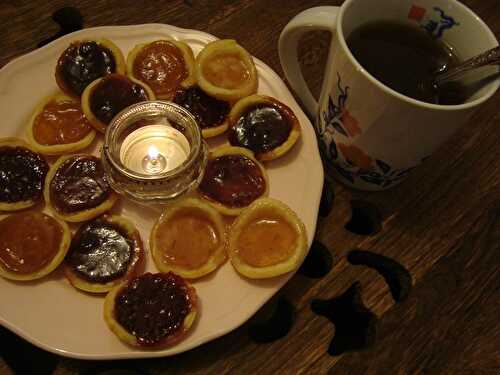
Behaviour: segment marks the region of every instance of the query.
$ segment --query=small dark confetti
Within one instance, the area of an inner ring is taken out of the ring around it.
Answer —
[[[303,263],[298,271],[300,274],[310,278],[321,278],[328,274],[332,268],[333,264],[333,257],[329,250],[325,245],[318,241],[314,240],[311,246],[311,248]]]
[[[0,355],[15,374],[31,374],[48,375],[53,373],[59,361],[59,357],[36,347],[4,328],[0,327]]]
[[[271,316],[265,321],[258,321],[249,325],[249,334],[252,340],[258,343],[269,343],[286,336],[289,332],[295,320],[295,310],[292,304],[285,297],[279,297]]]
[[[320,203],[319,212],[320,216],[323,217],[327,217],[330,213],[333,207],[335,196],[334,189],[331,183],[325,178],[323,186],[323,189]]]
[[[358,200],[352,200],[351,205],[352,211],[351,218],[345,226],[345,229],[355,234],[362,235],[372,235],[380,231],[381,227],[382,218],[380,213],[376,206],[369,202]]]
[[[81,29],[83,28],[83,18],[79,10],[73,7],[63,7],[53,13],[52,16],[53,21],[57,23],[60,27],[60,30],[54,35],[38,43],[38,47],[45,45],[58,38],[62,36]]]
[[[375,269],[385,280],[395,301],[398,302],[404,301],[408,296],[412,287],[412,277],[408,270],[402,265],[393,259],[382,255],[367,251],[355,249],[350,251],[347,256],[347,260],[354,265],[363,265]]]
[[[314,313],[328,318],[335,326],[335,335],[329,346],[328,353],[333,356],[339,355],[347,351],[354,351],[367,348],[375,342],[377,316],[364,306],[361,297],[361,286],[359,282],[355,282],[341,295],[328,300],[324,300],[314,299],[311,303],[311,307]]]

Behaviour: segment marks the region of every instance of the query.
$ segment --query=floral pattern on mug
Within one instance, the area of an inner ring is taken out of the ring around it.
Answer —
[[[338,143],[338,148],[342,154],[344,158],[348,163],[363,169],[367,170],[371,168],[372,158],[366,154],[363,150],[352,144],[348,145],[342,143]]]

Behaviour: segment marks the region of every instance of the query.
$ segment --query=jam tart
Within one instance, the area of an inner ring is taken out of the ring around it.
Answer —
[[[228,242],[228,251],[231,262],[239,273],[249,278],[267,278],[281,275],[296,270],[302,262],[306,254],[308,246],[305,226],[293,210],[280,201],[269,198],[262,198],[255,201],[238,216],[230,228]]]
[[[71,237],[69,227],[65,222],[52,217],[47,214],[32,210],[23,212],[12,214],[0,221],[0,275],[8,279],[20,281],[27,281],[41,278],[52,272],[63,260],[68,250]]]
[[[45,179],[49,168],[49,166],[45,159],[23,140],[16,138],[0,138],[0,211],[15,211],[24,209],[32,206],[41,201],[43,192]]]
[[[83,224],[74,235],[68,253],[64,262],[63,270],[66,277],[75,288],[88,292],[97,293],[105,293],[125,280],[136,276],[144,258],[143,244],[139,233],[132,222],[120,216],[110,216],[104,215],[94,220]]]
[[[195,83],[194,69],[194,55],[189,45],[181,41],[169,40],[157,40],[152,42],[138,45],[130,52],[127,58],[127,68],[129,76],[145,83],[151,88],[158,99],[172,100],[176,90],[179,87],[187,88],[191,86]]]
[[[126,70],[125,60],[121,51],[114,43],[106,39],[100,39],[98,40],[86,40],[76,41],[70,44],[62,53],[58,60],[55,71],[55,78],[58,85],[63,92],[68,95],[75,98],[80,98],[84,90],[90,83],[99,78],[112,73],[125,74]]]
[[[158,269],[162,272],[167,272],[171,271],[185,278],[198,278],[212,272],[225,262],[226,258],[225,243],[225,229],[222,217],[216,210],[207,203],[195,198],[188,198],[177,202],[168,207],[155,224],[151,233],[150,242],[152,257]]]
[[[29,122],[27,132],[27,139],[33,149],[45,155],[60,155],[75,152],[83,149],[89,146],[95,138],[96,133],[84,115],[80,105],[80,101],[63,94],[56,94],[48,97],[41,101],[36,108]]]
[[[205,92],[214,97],[223,100],[234,101],[257,92],[258,82],[258,77],[256,67],[250,54],[234,40],[230,39],[212,41],[204,47],[196,57],[195,66],[195,75],[197,83]]]
[[[231,103],[227,101],[217,99],[207,94],[198,85],[194,85],[188,88],[178,88],[173,98],[173,102],[187,109],[195,118],[201,129],[203,138],[207,138],[214,137],[223,133],[228,129],[228,117],[231,107]]]
[[[248,148],[253,151],[259,160],[266,161],[275,159],[283,155],[290,150],[300,137],[301,131],[298,119],[290,108],[276,99],[268,96],[260,95],[252,95],[238,101],[233,107],[229,115],[229,123],[228,138],[231,145]]]
[[[162,349],[172,345],[182,340],[195,321],[197,314],[197,297],[196,290],[178,274],[170,273],[147,273],[119,285],[110,291],[105,298],[104,307],[104,319],[111,331],[121,340],[129,345],[143,349]]]
[[[56,217],[69,222],[80,222],[93,219],[107,211],[115,204],[118,199],[118,195],[112,190],[105,175],[101,160],[95,156],[84,154],[75,154],[77,155],[62,156],[52,165],[47,175],[44,192],[45,201]]]
[[[245,148],[228,146],[222,146],[210,152],[204,175],[198,189],[200,195],[210,203],[216,210],[225,215],[235,216],[240,214],[244,208],[251,204],[254,200],[267,195],[269,190],[269,180],[265,169],[260,162],[256,159],[251,151]]]
[[[107,127],[115,115],[130,105],[144,101],[156,99],[153,91],[146,84],[135,79],[124,75],[115,74],[111,74],[94,81],[86,88],[82,95],[82,108],[85,115],[93,127],[100,132],[105,133]]]

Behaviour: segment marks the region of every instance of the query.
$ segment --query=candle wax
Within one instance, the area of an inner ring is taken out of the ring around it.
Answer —
[[[174,169],[180,165],[187,159],[190,152],[189,140],[178,130],[168,125],[149,125],[140,128],[134,131],[127,136],[123,142],[120,149],[120,159],[123,165],[135,172],[143,174],[153,175],[166,172]]]

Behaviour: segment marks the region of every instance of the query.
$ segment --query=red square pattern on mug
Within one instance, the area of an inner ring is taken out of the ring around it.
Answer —
[[[421,21],[424,16],[426,12],[426,9],[415,5],[412,5],[412,6],[409,11],[408,16],[409,19],[412,19],[417,21]]]

